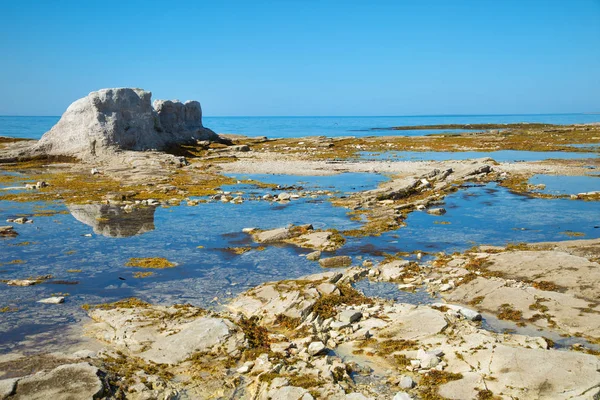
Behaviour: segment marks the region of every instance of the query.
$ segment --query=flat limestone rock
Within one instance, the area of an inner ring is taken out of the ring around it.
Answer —
[[[260,232],[254,235],[254,240],[259,243],[269,243],[278,242],[290,238],[290,230],[287,228],[277,228],[270,230]]]
[[[488,259],[491,263],[488,269],[519,277],[536,281],[548,281],[565,288],[569,291],[592,301],[600,298],[600,264],[583,257],[573,255],[560,251],[514,251],[490,255]],[[565,267],[569,268],[565,274]]]
[[[229,336],[234,325],[228,320],[217,318],[200,318],[192,322],[182,325],[178,333],[158,337],[151,345],[150,349],[139,354],[139,356],[151,362],[170,364],[176,364],[184,360],[196,352],[210,351],[214,347],[224,343]]]
[[[598,392],[600,388],[593,389],[584,395],[584,391],[592,387],[600,381],[600,359],[592,355],[573,352],[515,347],[499,344],[495,344],[492,348],[475,352],[467,358],[471,365],[480,365],[481,370],[476,373],[472,373],[468,365],[461,367],[464,378],[440,386],[439,394],[445,398],[454,399],[477,398],[475,388],[483,389],[483,375],[494,376],[494,380],[485,379],[485,383],[490,391],[497,394],[501,393],[510,398],[517,398],[525,400],[542,399],[577,399],[591,398]]]
[[[394,260],[390,262],[385,264],[381,264],[377,267],[380,272],[379,279],[386,281],[395,280],[399,278],[405,271],[405,267],[411,263],[407,260]]]
[[[96,322],[87,327],[88,333],[118,348],[126,350],[148,361],[169,364],[176,364],[184,360],[196,352],[210,352],[218,348],[229,354],[235,354],[244,344],[244,336],[232,321],[222,318],[195,315],[202,310],[192,307],[187,310],[175,307],[149,306],[145,308],[118,308],[106,310],[99,309],[91,311],[89,315]]]
[[[102,381],[99,376],[99,369],[87,363],[78,363],[62,365],[48,372],[39,373],[18,379],[16,387],[15,394],[10,397],[11,400],[45,400],[49,399],[56,400],[67,400],[90,399],[97,398],[103,393],[104,389]]]
[[[438,334],[447,326],[447,322],[442,312],[426,307],[419,307],[404,313],[390,315],[391,322],[381,331],[391,335],[396,338],[411,340],[419,339]]]

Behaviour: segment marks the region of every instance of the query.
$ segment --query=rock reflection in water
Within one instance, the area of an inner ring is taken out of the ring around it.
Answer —
[[[89,204],[85,205],[68,205],[68,209],[75,219],[83,223],[92,227],[95,233],[101,235],[109,237],[129,237],[139,235],[155,229],[154,222],[155,207],[150,206],[141,208],[136,208],[126,213],[121,207],[102,204]]]

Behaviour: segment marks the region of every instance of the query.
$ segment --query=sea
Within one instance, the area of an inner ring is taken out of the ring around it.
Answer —
[[[266,136],[270,138],[285,138],[311,136],[343,137],[348,136],[416,136],[447,132],[457,132],[461,130],[438,129],[393,131],[384,129],[399,126],[466,124],[538,123],[561,124],[592,123],[600,122],[600,114],[574,113],[576,114],[531,114],[509,115],[450,115],[416,116],[324,116],[320,117],[308,116],[247,117],[241,116],[236,117],[208,116],[203,117],[203,125],[218,133],[237,134],[254,137],[259,136]],[[61,118],[57,116],[0,116],[0,136],[38,139],[54,125]]]

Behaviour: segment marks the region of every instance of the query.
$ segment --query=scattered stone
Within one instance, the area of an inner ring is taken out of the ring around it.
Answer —
[[[362,312],[361,312],[357,310],[346,310],[342,312],[341,312],[338,317],[339,321],[343,322],[352,323],[359,321],[362,317]]]
[[[59,304],[64,303],[65,299],[65,297],[59,296],[55,296],[51,297],[39,300],[38,303],[51,304]]]
[[[15,286],[31,286],[40,283],[40,281],[39,280],[21,279],[17,279],[13,280],[9,280],[6,285]]]
[[[431,306],[441,307],[445,307],[459,313],[467,319],[473,321],[480,321],[482,318],[481,314],[476,311],[470,309],[465,307],[451,304],[441,303],[435,303]]]
[[[319,264],[324,268],[338,268],[347,267],[351,265],[352,261],[351,257],[347,256],[336,256],[334,257],[324,258],[319,260]]]
[[[239,152],[246,152],[250,151],[250,147],[247,145],[233,145],[228,147],[229,150]]]
[[[403,375],[405,376],[402,376],[399,382],[399,386],[403,389],[412,389],[416,384],[410,376]]]
[[[402,276],[406,267],[411,263],[407,260],[394,260],[385,264],[381,264],[378,266],[379,276],[381,280],[388,281],[395,280]]]
[[[13,226],[0,226],[0,236],[4,236],[13,237],[18,235],[18,233],[14,230]]]
[[[275,342],[270,345],[270,348],[272,352],[277,353],[286,353],[286,351],[293,345],[289,342]]]
[[[247,361],[236,371],[237,373],[244,374],[250,372],[254,366],[255,363],[252,361]]]
[[[393,400],[412,400],[412,397],[407,393],[403,391],[399,392],[397,392],[393,398]]]
[[[321,256],[321,251],[315,251],[306,255],[306,259],[310,261],[318,261]]]
[[[290,230],[287,228],[277,228],[270,230],[264,231],[254,234],[254,240],[260,243],[269,243],[281,241],[290,238]]]
[[[282,192],[284,193],[280,193],[277,197],[278,200],[282,201],[286,201],[291,199],[291,195],[288,193],[286,192]]]
[[[447,211],[443,208],[433,208],[427,210],[427,213],[433,215],[439,215],[437,216],[444,215],[446,212]]]
[[[319,341],[320,342],[311,342],[309,345],[307,350],[309,355],[314,356],[320,355],[326,353],[327,349],[324,343]]]

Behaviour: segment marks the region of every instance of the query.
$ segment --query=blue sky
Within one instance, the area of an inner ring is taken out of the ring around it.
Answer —
[[[126,1],[16,1],[0,0],[0,115],[60,115],[72,101],[100,88],[132,86],[152,91],[155,98],[200,100],[205,115],[410,115],[600,112],[600,0],[519,0],[337,1],[286,0],[282,1]]]

